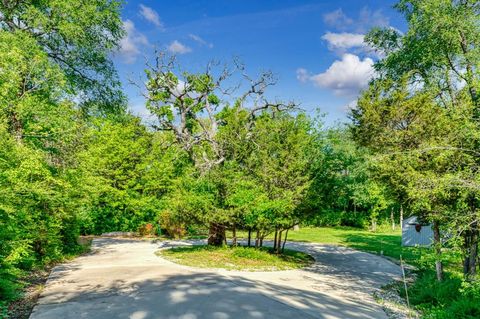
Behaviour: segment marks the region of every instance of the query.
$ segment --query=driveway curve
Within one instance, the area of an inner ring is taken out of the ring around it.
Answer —
[[[245,272],[195,268],[177,265],[153,254],[159,249],[171,246],[195,244],[200,242],[176,241],[152,241],[106,238],[97,238],[92,243],[92,252],[71,262],[54,268],[43,292],[29,319],[127,318],[132,319],[170,319],[299,318],[357,319],[364,318],[388,318],[372,296],[377,289],[402,275],[399,267],[384,258],[339,246],[308,243],[287,243],[288,248],[304,251],[312,255],[317,262],[305,269],[274,272]]]

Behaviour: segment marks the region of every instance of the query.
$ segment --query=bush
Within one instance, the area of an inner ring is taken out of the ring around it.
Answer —
[[[309,222],[310,226],[325,227],[347,226],[349,227],[364,228],[368,223],[368,218],[365,214],[358,212],[357,213],[353,212],[334,211],[326,210],[315,214],[314,218]]]
[[[0,270],[0,301],[5,300],[7,301],[15,299],[17,297],[20,286],[17,282],[16,279],[17,275],[8,270]]]
[[[141,236],[154,236],[156,232],[156,230],[153,224],[151,223],[144,223],[138,228],[138,232],[140,235]]]
[[[424,271],[419,276],[416,281],[409,289],[410,302],[423,312],[426,318],[434,319],[448,319],[452,318],[459,319],[469,319],[480,318],[480,283],[464,283],[460,277],[447,274],[443,282],[437,282],[434,271]]]
[[[425,271],[420,274],[414,284],[409,289],[409,294],[411,303],[423,309],[439,306],[443,306],[449,303],[453,300],[455,300],[460,293],[460,289],[462,285],[461,279],[457,277],[450,277],[447,274],[443,282],[437,282],[434,271]]]
[[[167,210],[160,213],[159,217],[161,229],[165,231],[166,235],[172,238],[181,238],[185,236],[186,234],[186,227],[184,223],[176,219],[174,214]]]
[[[204,237],[208,235],[209,229],[204,226],[196,225],[197,224],[193,224],[191,225],[187,225],[186,230],[187,235],[190,237],[197,237],[201,238]]]
[[[78,238],[80,234],[80,222],[76,215],[74,215],[67,218],[63,219],[61,231],[60,232],[63,244],[63,253],[67,254],[79,252],[80,246],[78,243]]]

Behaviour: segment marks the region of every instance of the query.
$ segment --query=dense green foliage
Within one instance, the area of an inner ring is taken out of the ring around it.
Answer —
[[[411,287],[409,292],[412,304],[425,313],[425,318],[439,318],[443,319],[452,318],[458,318],[472,319],[480,317],[480,289],[478,283],[467,283],[462,280],[461,276],[449,275],[441,282],[435,281],[435,272],[421,272],[419,277]]]
[[[100,111],[106,115],[108,105],[117,110],[124,110],[122,94],[118,90],[116,74],[108,55],[123,34],[119,11],[119,3],[115,1],[82,2],[73,7],[69,1],[5,1],[0,4],[0,303],[15,296],[17,286],[16,277],[37,265],[57,260],[65,255],[79,251],[76,238],[81,231],[77,213],[83,205],[81,192],[78,187],[82,178],[78,165],[79,161],[78,153],[84,146],[83,135],[87,129],[85,114]]]
[[[10,40],[0,42],[10,50],[1,53],[16,52],[8,55],[10,59],[2,60],[11,63],[20,55],[24,55],[30,59],[32,63],[19,63],[18,68],[31,67],[37,73],[47,76],[49,72],[45,69],[45,60],[36,60],[34,55],[30,55],[32,49],[39,51],[44,57],[48,57],[48,63],[53,65],[60,70],[66,86],[64,92],[77,99],[78,105],[86,112],[119,110],[124,107],[123,98],[115,70],[109,56],[124,34],[120,15],[121,1],[109,0],[82,1],[73,6],[70,0],[46,0],[42,1],[3,1],[0,5],[0,28],[3,36],[10,37]],[[25,88],[29,91],[37,90],[33,76],[30,83]],[[29,73],[13,71],[16,77],[29,77]],[[57,85],[58,81],[52,79],[43,83],[47,85]],[[16,42],[20,47],[9,47]]]
[[[395,222],[399,217],[399,212],[395,202],[385,187],[371,177],[371,163],[367,150],[359,147],[355,144],[349,131],[343,127],[326,130],[318,129],[314,132],[314,143],[311,149],[312,155],[310,167],[311,183],[306,200],[304,201],[302,209],[306,210],[309,224],[320,226],[351,226],[363,228],[370,225],[373,230],[377,223],[391,223],[392,211]]]

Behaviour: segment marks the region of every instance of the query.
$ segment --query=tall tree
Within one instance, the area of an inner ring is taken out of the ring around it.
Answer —
[[[384,95],[383,103],[397,114],[396,123],[390,123],[390,132],[405,131],[404,135],[405,139],[399,140],[399,147],[416,157],[414,163],[423,164],[415,169],[416,173],[423,172],[416,180],[417,187],[425,187],[440,196],[427,195],[433,202],[423,208],[438,217],[434,218],[437,242],[439,238],[439,223],[446,204],[450,203],[448,207],[469,207],[467,229],[457,224],[455,230],[464,237],[466,276],[475,276],[478,245],[478,190],[475,172],[480,162],[480,158],[476,152],[479,146],[478,133],[479,100],[478,96],[480,52],[479,47],[480,26],[479,22],[480,6],[478,1],[469,0],[459,1],[437,0],[401,0],[395,7],[406,17],[409,29],[402,35],[393,29],[374,29],[366,37],[367,42],[385,55],[375,66],[381,81],[397,81],[397,87],[392,83],[376,91]],[[372,117],[367,121],[363,121],[365,112],[361,108],[354,116],[357,120],[357,126],[367,130],[369,126],[373,129],[385,126],[375,126],[383,121],[382,107],[378,105],[376,118]],[[412,103],[424,110],[414,110],[408,107]],[[408,136],[407,131],[416,131],[419,136]],[[455,163],[450,166],[444,161],[447,157]],[[420,131],[410,130],[411,126],[423,127]],[[409,114],[398,108],[406,106],[410,110]],[[447,132],[453,126],[457,131],[451,135]],[[440,193],[435,184],[444,186]],[[465,220],[457,215],[453,220]],[[460,204],[467,198],[468,205]],[[451,194],[444,197],[441,192]],[[470,195],[460,197],[460,193]],[[396,137],[394,132],[389,138]],[[424,134],[431,134],[428,138]]]
[[[374,65],[381,76],[399,80],[409,73],[410,83],[415,83],[435,90],[437,99],[445,106],[455,106],[462,87],[466,87],[470,100],[478,107],[478,96],[479,74],[478,65],[480,61],[479,57],[480,29],[478,22],[480,10],[480,4],[474,0],[401,0],[394,7],[403,14],[408,23],[408,31],[403,35],[391,28],[383,29],[375,28],[365,37],[368,43],[387,56]]]
[[[99,234],[105,232],[118,230],[122,231],[137,230],[141,223],[155,220],[156,203],[155,192],[151,191],[152,184],[148,187],[150,191],[147,191],[146,182],[155,168],[148,166],[152,145],[152,136],[140,122],[138,118],[131,116],[126,116],[121,120],[117,119],[97,119],[85,133],[84,140],[85,149],[78,154],[79,165],[77,170],[81,175],[80,192],[86,195],[82,216],[83,232]],[[166,164],[160,156],[157,165]]]
[[[78,1],[74,3],[67,0],[52,0],[32,1],[21,0],[17,1],[0,1],[0,32],[6,32],[27,38],[29,42],[33,41],[39,49],[47,55],[50,61],[61,69],[69,88],[65,92],[76,98],[86,112],[97,111],[110,111],[124,108],[124,99],[116,72],[110,59],[110,54],[117,46],[124,33],[120,16],[121,2],[116,0]],[[29,73],[19,73],[23,78],[27,89],[33,90],[36,85],[28,85],[30,81]]]
[[[308,174],[309,160],[307,150],[311,141],[311,123],[303,113],[296,116],[284,113],[271,115],[266,111],[256,122],[252,131],[254,148],[247,162],[250,171],[254,179],[263,190],[263,203],[258,205],[257,210],[264,219],[263,225],[259,224],[257,228],[262,232],[262,237],[273,230],[280,232],[278,238],[280,241],[282,232],[292,227],[301,220],[297,207],[304,198],[311,179]],[[280,249],[280,245],[276,244],[277,249]]]
[[[84,113],[95,114],[124,108],[123,99],[109,55],[123,34],[118,1],[83,1],[75,2],[58,0],[24,1],[0,1],[0,270],[1,276],[0,293],[2,297],[21,272],[35,265],[58,259],[65,253],[75,252],[78,248],[77,237],[79,232],[78,211],[82,206],[83,194],[79,193],[78,152],[83,149],[82,138],[86,125]]]
[[[221,144],[218,133],[222,123],[219,113],[228,103],[220,97],[227,97],[234,100],[237,112],[246,111],[245,126],[251,126],[254,120],[259,113],[265,110],[283,111],[295,107],[295,103],[269,102],[265,95],[266,89],[275,84],[276,80],[270,71],[262,74],[256,79],[252,79],[246,74],[244,66],[236,61],[233,71],[228,66],[218,71],[217,63],[210,63],[204,72],[196,73],[191,73],[181,70],[177,64],[174,57],[169,57],[161,52],[156,57],[154,65],[147,65],[145,87],[139,85],[147,101],[147,107],[156,117],[156,123],[152,126],[157,130],[170,132],[175,136],[176,142],[187,154],[200,175],[206,175],[225,164],[227,144]],[[210,225],[209,244],[220,245],[225,242],[225,225],[212,220]],[[232,95],[235,88],[225,87],[226,80],[231,79],[234,70],[238,71],[242,80],[247,82],[247,89],[235,99]],[[217,194],[219,203],[224,203],[224,186],[219,185]]]

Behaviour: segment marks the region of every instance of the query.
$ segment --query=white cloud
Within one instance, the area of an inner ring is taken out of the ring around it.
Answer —
[[[152,23],[159,28],[163,29],[165,27],[164,26],[157,12],[153,9],[142,4],[140,4],[140,15],[148,21]]]
[[[296,72],[297,77],[297,81],[298,80],[303,83],[307,82],[310,78],[310,76],[308,72],[305,68],[298,68]]]
[[[326,24],[331,27],[334,27],[340,29],[345,29],[349,26],[353,24],[353,19],[352,19],[345,15],[345,14],[341,8],[326,14],[324,14],[323,19],[325,23]]]
[[[168,51],[174,54],[183,54],[191,52],[192,50],[191,48],[187,46],[176,40],[174,40],[167,48]]]
[[[358,99],[356,99],[349,102],[345,105],[341,107],[341,110],[346,113],[350,113],[352,110],[356,109],[358,105],[357,104]]]
[[[338,30],[351,30],[357,33],[364,33],[371,29],[372,27],[376,26],[385,27],[389,26],[389,18],[382,13],[381,9],[373,11],[367,7],[363,7],[358,14],[358,18],[354,19],[346,15],[341,8],[326,14],[324,14],[323,19],[324,23],[328,26],[334,28]]]
[[[389,18],[383,15],[382,11],[380,9],[375,11],[371,11],[368,7],[363,7],[359,14],[358,25],[358,31],[362,32],[366,32],[371,28],[376,26],[381,27],[388,27],[390,22]]]
[[[189,37],[196,42],[203,46],[207,46],[209,48],[213,48],[213,44],[208,42],[199,36],[194,34],[189,34]]]
[[[327,41],[329,50],[337,50],[343,52],[348,49],[361,47],[365,47],[364,39],[364,35],[356,33],[345,33],[347,32],[340,33],[336,33],[328,32],[321,37],[321,38],[326,41]]]
[[[308,76],[308,80],[312,81],[316,86],[323,88],[332,90],[337,95],[351,97],[356,96],[360,90],[366,88],[374,73],[373,66],[373,60],[369,58],[366,58],[362,60],[356,55],[347,53],[343,55],[341,60],[334,61],[330,67],[324,72],[316,75]]]
[[[134,63],[137,57],[140,53],[139,47],[149,44],[148,40],[145,35],[137,31],[133,22],[127,19],[128,20],[123,21],[123,27],[126,32],[126,36],[120,41],[119,45],[119,49],[118,53],[121,56],[125,63]]]
[[[187,83],[179,79],[178,82],[177,86],[176,86],[175,90],[173,90],[175,95],[179,95],[185,92]]]

